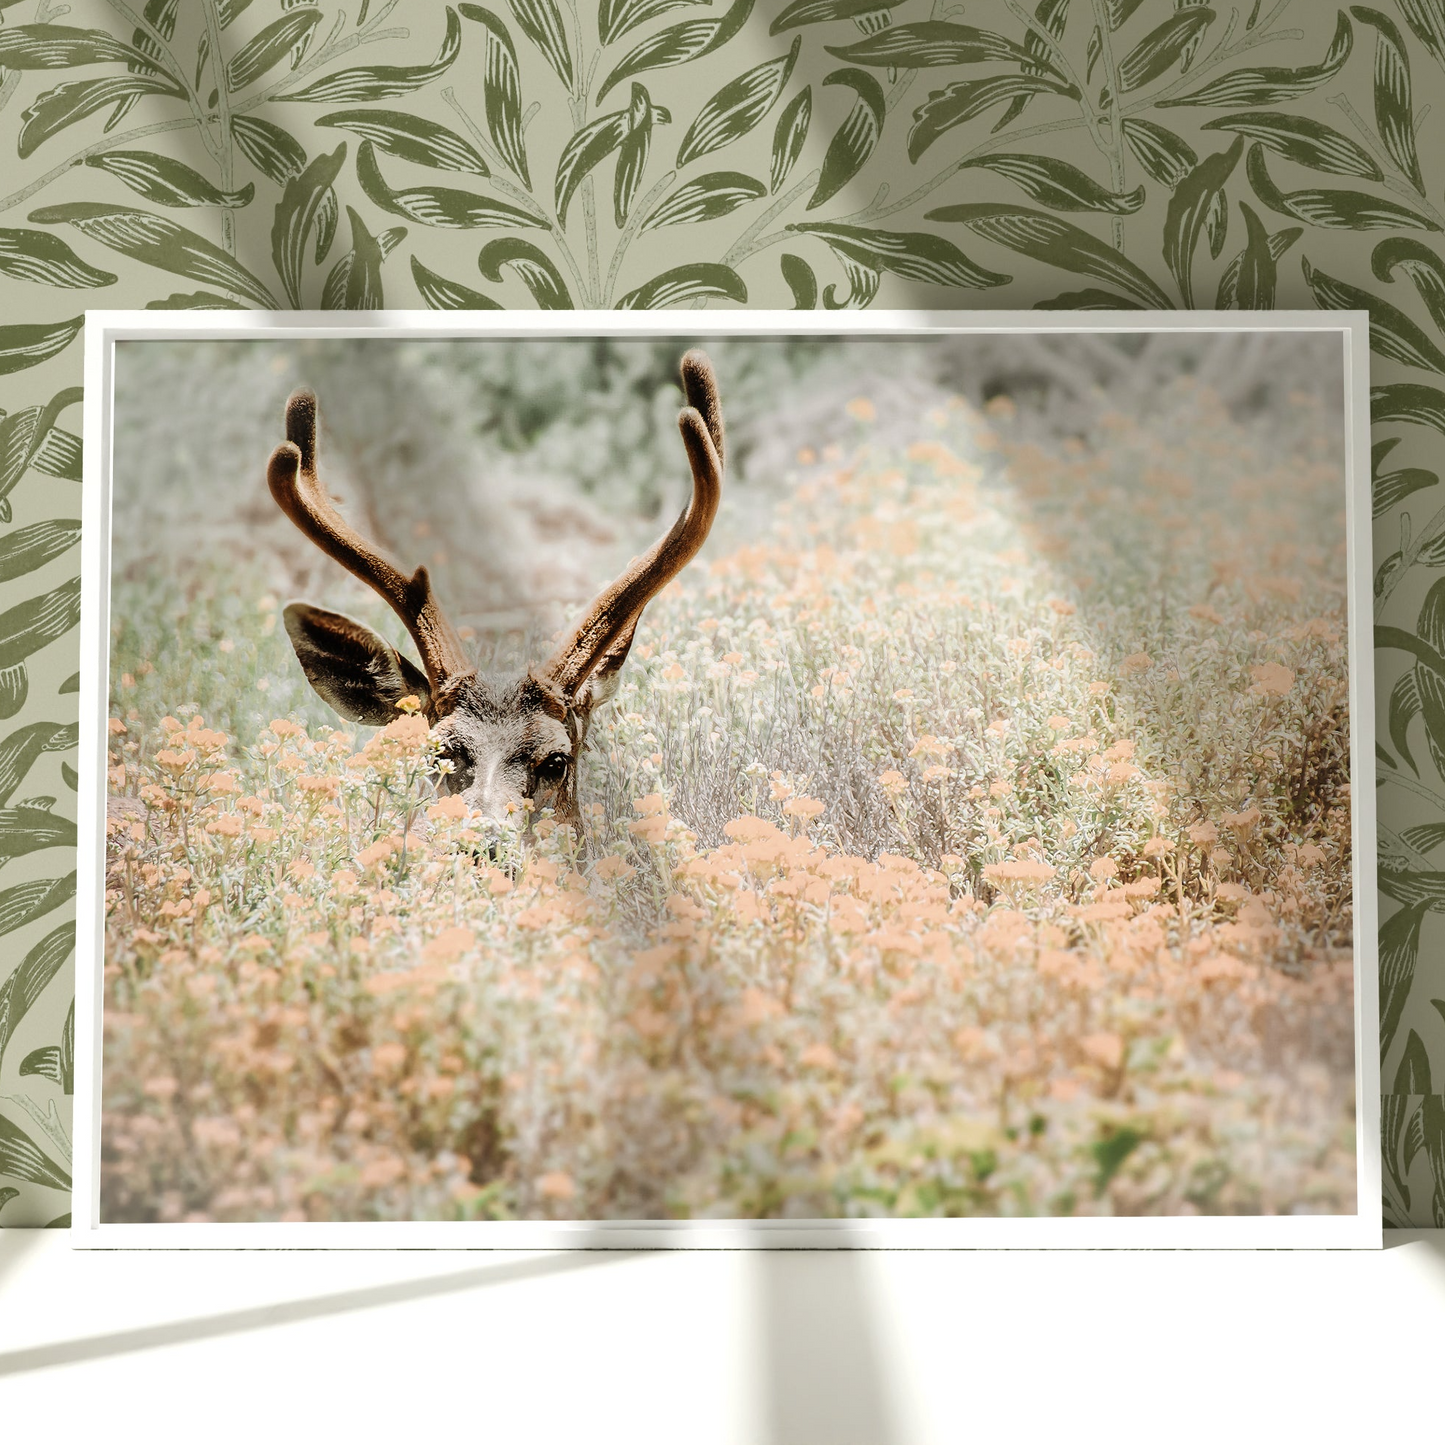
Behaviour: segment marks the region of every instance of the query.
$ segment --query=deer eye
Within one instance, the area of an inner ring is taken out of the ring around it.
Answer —
[[[561,752],[554,752],[541,760],[535,767],[535,774],[540,783],[550,786],[559,783],[565,774],[571,758],[566,754]]]
[[[441,744],[436,758],[437,770],[441,777],[443,790],[458,791],[469,783],[472,771],[472,760],[466,749],[457,740],[449,739]]]

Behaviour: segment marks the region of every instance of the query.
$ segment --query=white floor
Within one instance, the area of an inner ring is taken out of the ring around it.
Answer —
[[[0,1439],[20,1441],[365,1442],[376,1440],[791,1445],[904,1445],[953,1441],[1290,1442],[1442,1439],[1445,1414],[1438,1359],[1445,1334],[1445,1231],[1392,1236],[1381,1253],[754,1253],[495,1255],[444,1253],[73,1253],[63,1232],[0,1230]]]

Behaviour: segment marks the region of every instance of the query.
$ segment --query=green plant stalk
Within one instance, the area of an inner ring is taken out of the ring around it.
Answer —
[[[1114,56],[1111,33],[1103,0],[1093,0],[1093,9],[1101,38],[1102,54],[1110,95],[1110,141],[1106,154],[1110,160],[1112,187],[1115,195],[1122,195],[1126,188],[1126,179],[1119,76]],[[1125,249],[1124,217],[1115,215],[1112,219],[1112,238],[1114,247],[1122,253]],[[1081,102],[1087,107],[1087,97]],[[1096,143],[1102,138],[1096,134]]]
[[[1032,138],[1039,135],[1076,129],[1087,124],[1082,116],[1044,123],[1019,131],[1007,131],[985,140],[918,187],[887,206],[881,203],[887,199],[886,184],[868,207],[836,219],[840,223],[859,224],[883,219],[902,210],[910,208],[964,168],[967,162],[1002,145]]]
[[[669,170],[647,193],[639,202],[635,202],[632,212],[613,252],[601,301],[602,306],[610,308],[613,303],[616,279],[626,252],[638,234],[642,224],[653,208],[655,201],[676,177],[676,170]]]
[[[1389,156],[1346,95],[1342,93],[1327,97],[1327,103],[1335,106],[1345,114],[1383,169],[1396,171],[1396,175],[1385,174],[1381,184],[1422,210],[1441,226],[1445,228],[1445,217],[1426,197],[1417,192],[1414,187],[1397,178],[1401,173],[1393,157]]]
[[[1375,604],[1374,612],[1375,620],[1379,620],[1390,598],[1403,578],[1414,566],[1421,552],[1445,527],[1445,506],[1433,514],[1407,550],[1402,551],[1400,565],[1395,568]]]
[[[530,193],[515,185],[503,174],[505,163],[456,96],[453,87],[446,87],[440,92],[443,99],[458,116],[483,154],[491,172],[487,179],[490,184],[537,218],[549,231],[557,245],[559,252],[577,284],[580,296],[585,289],[582,273],[567,243],[565,234],[553,215],[549,215]]]
[[[233,169],[234,162],[229,103],[229,79],[222,58],[222,39],[216,0],[204,0],[204,15],[210,43],[210,64],[217,94],[217,113],[219,128],[216,157],[219,165],[221,189],[228,192],[234,189]],[[234,216],[230,207],[222,207],[221,213],[222,247],[234,257],[236,249]]]

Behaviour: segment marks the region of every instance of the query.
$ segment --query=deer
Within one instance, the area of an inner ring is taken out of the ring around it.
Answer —
[[[577,792],[578,768],[593,711],[614,697],[644,608],[698,554],[710,531],[719,505],[723,476],[724,432],[716,378],[707,355],[692,349],[682,359],[680,369],[686,403],[676,419],[692,473],[692,494],[671,529],[600,592],[548,659],[517,676],[497,677],[479,674],[440,606],[425,565],[408,575],[342,518],[317,471],[317,398],[308,387],[294,391],[285,405],[285,440],[270,454],[267,486],[282,511],[319,549],[376,592],[395,611],[419,653],[421,667],[370,628],[343,614],[298,600],[283,608],[284,629],[311,688],[345,720],[369,726],[385,725],[403,714],[398,705],[412,697],[428,723],[437,749],[439,789],[494,821],[551,810],[556,822],[583,832]]]

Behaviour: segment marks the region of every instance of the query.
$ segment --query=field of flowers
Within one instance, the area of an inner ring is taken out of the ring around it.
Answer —
[[[1205,390],[1180,383],[1142,418],[1101,410],[1089,434],[1047,444],[1005,396],[979,413],[960,400],[914,417],[884,417],[865,394],[850,402],[850,434],[800,447],[793,490],[766,536],[722,555],[712,546],[648,611],[616,702],[595,720],[582,788],[587,839],[538,817],[488,855],[478,820],[433,793],[425,722],[407,713],[369,738],[342,727],[307,690],[276,623],[278,599],[240,571],[210,592],[156,577],[119,585],[113,646],[102,1198],[107,1221],[1351,1212],[1355,1209],[1349,793],[1343,493],[1337,442],[1306,396],[1266,431],[1241,430]]]

